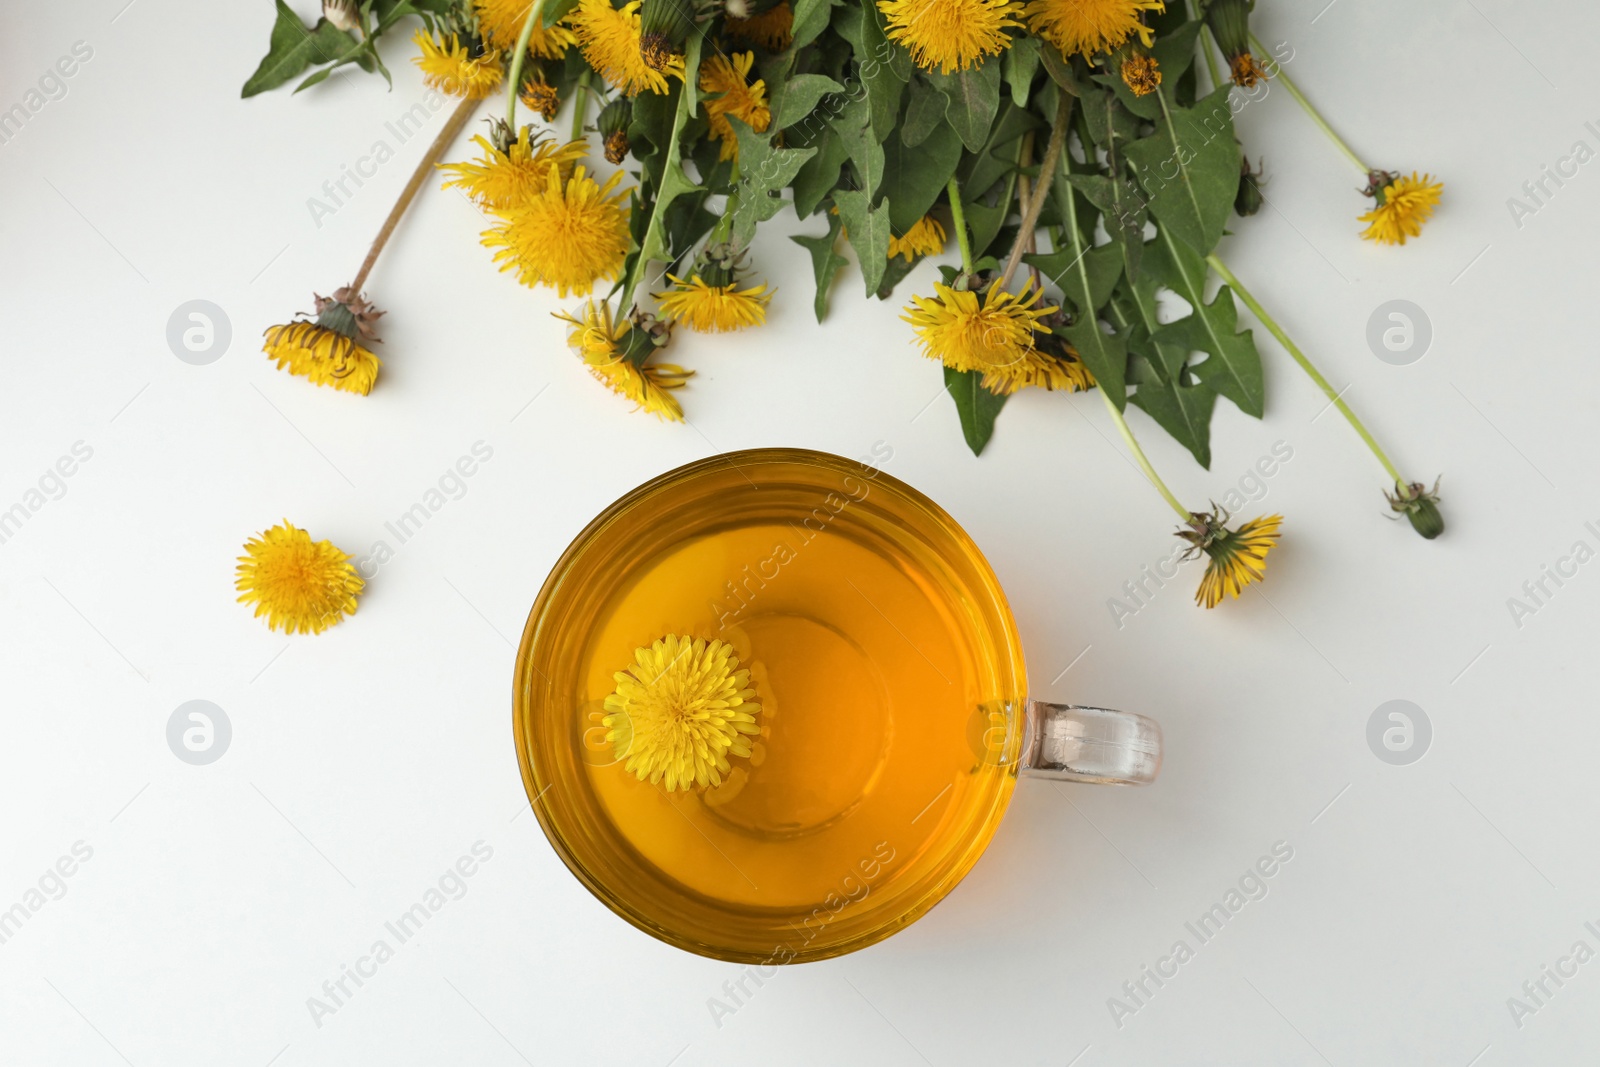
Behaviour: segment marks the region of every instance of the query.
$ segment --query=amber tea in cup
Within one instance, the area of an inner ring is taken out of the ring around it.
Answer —
[[[924,914],[967,873],[993,835],[1021,771],[1089,781],[1148,782],[1159,768],[1159,729],[1143,717],[1027,701],[1022,650],[1003,593],[977,546],[943,509],[878,469],[890,453],[880,446],[860,462],[798,449],[757,450],[715,457],[675,470],[633,491],[592,522],[560,559],[532,609],[517,662],[515,732],[525,785],[542,826],[565,863],[596,896],[635,926],[686,950],[728,960],[771,964],[825,958],[879,941]],[[629,764],[652,740],[617,703],[618,673],[629,671],[672,712],[691,639],[737,663],[746,706],[760,705],[740,744],[700,783],[641,778]],[[674,660],[636,657],[669,636]]]

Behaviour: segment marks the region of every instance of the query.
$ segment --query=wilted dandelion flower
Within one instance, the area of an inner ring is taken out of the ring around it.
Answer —
[[[731,14],[725,19],[725,28],[730,37],[743,43],[757,45],[769,52],[780,52],[788,48],[792,41],[793,11],[788,1],[776,5],[763,12],[746,17],[736,17]]]
[[[1120,71],[1123,82],[1137,96],[1145,96],[1155,92],[1161,84],[1162,76],[1158,62],[1148,54],[1132,50],[1121,63]]]

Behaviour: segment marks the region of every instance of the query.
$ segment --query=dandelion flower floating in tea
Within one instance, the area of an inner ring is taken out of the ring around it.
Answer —
[[[244,547],[246,555],[238,558],[236,588],[241,592],[237,602],[256,604],[255,617],[266,616],[267,627],[287,633],[319,633],[357,611],[357,598],[365,586],[347,554],[327,540],[313,542],[308,532],[285,521],[250,539]]]
[[[719,785],[730,768],[728,757],[747,757],[752,753],[750,737],[761,732],[755,720],[761,709],[747,669],[743,669],[733,647],[721,641],[669,634],[646,647],[636,649],[634,665],[614,675],[617,688],[604,702],[606,739],[627,770],[643,781],[662,785],[669,791]]]

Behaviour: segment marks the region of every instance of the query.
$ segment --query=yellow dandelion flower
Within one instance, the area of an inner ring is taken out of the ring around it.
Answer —
[[[237,602],[256,604],[255,617],[266,616],[268,628],[286,633],[319,633],[357,611],[357,598],[365,586],[348,556],[326,539],[313,543],[308,533],[285,521],[252,538],[244,545],[245,555],[238,558],[236,589],[241,593]]]
[[[674,364],[641,362],[630,357],[630,343],[635,341],[633,324],[626,319],[616,320],[609,304],[604,301],[585,301],[581,319],[564,312],[555,313],[557,318],[569,323],[568,344],[581,357],[593,376],[615,393],[633,402],[637,408],[667,421],[683,421],[682,408],[669,391],[681,388],[694,373]],[[655,346],[646,339],[645,359]]]
[[[1025,349],[1022,358],[1012,363],[985,373],[981,384],[990,391],[1002,395],[1010,395],[1029,387],[1070,392],[1086,391],[1096,383],[1087,368],[1073,353],[1059,356],[1038,347]]]
[[[1156,91],[1162,82],[1162,75],[1157,61],[1147,54],[1131,51],[1121,64],[1120,72],[1123,81],[1136,96],[1146,96]]]
[[[1428,221],[1441,198],[1442,184],[1426,174],[1420,176],[1415,172],[1409,177],[1392,173],[1374,172],[1367,193],[1376,199],[1377,205],[1373,210],[1360,216],[1358,220],[1369,224],[1362,237],[1382,244],[1403,245],[1409,237],[1419,237],[1424,223]]]
[[[725,28],[730,37],[742,43],[757,45],[770,52],[780,52],[786,50],[792,42],[793,10],[788,2],[783,2],[758,15],[746,18],[737,18],[730,16],[725,19]]]
[[[1227,527],[1227,512],[1192,513],[1190,525],[1177,533],[1180,538],[1190,543],[1189,558],[1202,553],[1208,557],[1207,566],[1196,594],[1196,603],[1208,609],[1213,608],[1226,596],[1238,598],[1244,587],[1263,580],[1266,557],[1279,538],[1282,515],[1274,515],[1251,520],[1235,531]]]
[[[1045,332],[1038,320],[1058,309],[1054,307],[1034,308],[1041,294],[1029,280],[1017,295],[991,285],[982,304],[977,293],[957,290],[935,281],[935,298],[916,296],[901,318],[913,326],[926,356],[956,370],[994,373],[1021,361],[1035,345],[1034,332]]]
[[[1016,0],[877,0],[877,7],[888,19],[887,37],[905,46],[916,64],[925,69],[937,68],[944,74],[967,69],[988,55],[997,55],[1009,47],[1011,38],[1004,31],[1024,25],[1014,17],[1022,13],[1022,4]]]
[[[610,85],[633,97],[646,88],[659,95],[668,92],[667,73],[682,78],[684,74],[683,57],[676,56],[669,60],[664,71],[655,70],[646,64],[640,53],[641,33],[640,0],[632,0],[621,9],[614,8],[608,0],[581,0],[568,17],[585,59]]]
[[[501,213],[499,225],[483,234],[483,245],[498,249],[493,257],[503,271],[514,270],[524,286],[542,284],[556,288],[561,296],[589,294],[596,280],[618,278],[630,243],[626,192],[615,191],[623,173],[616,172],[602,185],[593,180],[581,164],[564,183],[556,167],[549,168],[544,189]]]
[[[1142,19],[1143,12],[1160,12],[1165,9],[1161,0],[1028,0],[1024,12],[1031,30],[1058,48],[1066,55],[1081,54],[1087,57],[1114,50],[1135,34],[1147,48],[1152,44],[1152,32]]]
[[[460,188],[486,209],[501,212],[527,203],[547,188],[550,175],[554,172],[562,182],[570,177],[576,164],[587,156],[587,143],[581,140],[562,144],[549,140],[534,140],[531,130],[524,126],[516,141],[509,144],[509,152],[502,152],[483,136],[475,136],[473,140],[481,149],[481,160],[439,165],[439,170],[456,175],[441,188]]]
[[[711,134],[722,142],[719,154],[721,160],[738,159],[738,141],[728,116],[736,117],[758,133],[766,131],[772,121],[764,81],[746,82],[755,58],[753,52],[734,53],[731,59],[721,54],[712,57],[702,65],[698,82],[700,90],[705,93],[718,95],[707,97],[703,101],[709,120]]]
[[[678,322],[697,332],[726,332],[763,324],[772,295],[765,283],[741,290],[733,279],[723,285],[712,285],[704,281],[698,272],[686,281],[670,274],[668,278],[675,285],[672,290],[654,294],[665,317],[671,321]]]
[[[413,59],[424,75],[424,82],[428,87],[452,96],[475,99],[483,99],[496,93],[500,88],[503,76],[499,52],[491,50],[473,58],[468,47],[461,44],[458,35],[452,34],[447,43],[419,29],[412,39],[422,51]]]
[[[667,634],[648,647],[636,649],[632,666],[615,674],[616,690],[604,700],[606,737],[625,769],[642,781],[662,785],[669,791],[718,785],[730,768],[729,757],[749,757],[752,751],[750,737],[761,733],[755,717],[762,711],[748,669],[743,669],[734,648],[722,641]]]
[[[533,0],[473,0],[473,5],[483,37],[490,47],[508,53],[515,48]],[[562,25],[544,26],[542,17],[537,20],[529,41],[529,53],[536,57],[548,59],[561,59],[576,40],[572,31]]]
[[[925,215],[910,227],[904,235],[895,236],[891,232],[887,258],[903,257],[907,262],[911,262],[918,256],[940,254],[946,245],[946,234],[940,222],[931,215]]]
[[[381,367],[381,360],[372,352],[351,338],[314,322],[303,321],[269,327],[265,332],[264,352],[275,360],[277,368],[308,379],[315,384],[363,395],[370,395]]]
[[[547,122],[553,121],[560,108],[560,98],[556,88],[541,79],[536,78],[525,81],[519,97],[520,101],[531,110],[537,113]]]

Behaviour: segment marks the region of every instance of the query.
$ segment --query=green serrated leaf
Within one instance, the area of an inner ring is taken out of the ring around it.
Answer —
[[[954,130],[943,123],[919,145],[907,148],[898,138],[891,138],[884,144],[884,173],[881,190],[890,207],[891,224],[895,233],[903,234],[925,215],[945,189],[961,157],[962,145]]]
[[[839,269],[848,264],[848,260],[835,250],[838,236],[844,220],[838,215],[830,215],[828,233],[818,236],[792,235],[791,240],[807,249],[811,256],[816,287],[814,309],[818,323],[823,322],[827,313],[830,287]]]
[[[1201,255],[1208,254],[1219,241],[1231,213],[1240,173],[1240,151],[1234,136],[1228,95],[1232,85],[1224,85],[1190,109],[1163,104],[1163,113],[1154,133],[1125,147],[1125,154],[1133,163],[1140,184],[1147,194],[1151,213],[1160,224]]]
[[[1011,45],[1003,54],[1003,72],[1005,81],[1011,91],[1013,102],[1019,107],[1026,107],[1029,101],[1031,84],[1039,68],[1041,43],[1039,39],[1031,36],[1013,38]]]
[[[907,99],[904,118],[901,124],[901,142],[908,147],[915,147],[925,140],[944,119],[947,101],[945,96],[931,85],[921,75],[915,75],[908,84]]]
[[[1260,357],[1251,332],[1237,330],[1237,310],[1231,290],[1224,284],[1209,303],[1205,300],[1207,269],[1203,259],[1160,226],[1146,253],[1146,269],[1150,276],[1180,295],[1194,309],[1190,315],[1155,329],[1152,336],[1158,342],[1175,346],[1185,351],[1203,351],[1210,357],[1194,369],[1197,375],[1246,413],[1260,418],[1264,410],[1264,383]]]
[[[842,165],[849,157],[843,142],[831,125],[824,125],[809,144],[818,150],[797,172],[792,185],[795,211],[798,217],[806,218],[813,214],[826,199],[838,183]],[[794,147],[807,147],[791,140]]]
[[[334,60],[351,45],[353,39],[324,19],[319,19],[314,29],[307,28],[283,0],[276,0],[277,17],[270,35],[268,52],[241,90],[241,97],[248,98],[284,84],[312,65]]]
[[[900,102],[913,68],[904,50],[887,39],[885,17],[874,2],[846,6],[834,23],[840,35],[850,42],[857,65],[855,75],[860,87],[860,97],[869,104],[872,134],[880,142],[886,139],[894,128],[899,115]]]
[[[1209,384],[1197,380],[1188,363],[1189,348],[1153,340],[1151,331],[1158,322],[1154,280],[1146,276],[1133,286],[1119,285],[1119,299],[1114,298],[1110,306],[1119,323],[1131,357],[1134,390],[1130,399],[1189,450],[1203,468],[1210,469],[1209,428],[1217,393]],[[1130,305],[1127,314],[1120,309],[1123,303]]]
[[[1018,164],[1019,147],[1011,147],[1025,132],[1044,125],[1026,109],[1019,108],[1007,101],[1003,104],[984,144],[979,150],[964,157],[958,173],[966,199],[976,199],[989,190],[1001,179],[1009,175],[1014,178]]]
[[[1144,229],[1147,218],[1146,204],[1126,178],[1113,178],[1098,174],[1073,174],[1069,175],[1068,181],[1100,212],[1105,229],[1122,254],[1125,273],[1130,277],[1138,276],[1144,243]]]
[[[974,455],[980,455],[993,435],[996,417],[1008,399],[1007,395],[992,393],[981,384],[982,375],[976,372],[965,372],[944,367],[945,387],[955,403],[965,440]]]
[[[885,149],[873,133],[870,124],[871,105],[867,99],[859,98],[847,104],[831,122],[843,144],[855,169],[860,188],[875,197],[884,175]]]
[[[1210,385],[1200,382],[1184,386],[1153,372],[1149,379],[1140,383],[1130,397],[1130,401],[1143,410],[1172,437],[1189,450],[1202,468],[1209,469],[1211,460],[1209,441],[1209,427],[1218,394]]]
[[[1060,332],[1070,340],[1094,378],[1120,411],[1126,405],[1126,346],[1123,338],[1103,332],[1097,315],[1108,300],[1122,272],[1122,253],[1113,245],[1091,248],[1085,231],[1088,218],[1080,217],[1078,198],[1062,168],[1054,176],[1051,188],[1063,221],[1061,247],[1049,255],[1024,257],[1039,266],[1061,289],[1076,311],[1074,324]]]
[[[878,287],[877,298],[884,301],[891,299],[895,288],[916,266],[920,258],[908,260],[900,256],[888,258],[887,265]]]
[[[773,125],[778,129],[785,129],[809,115],[826,94],[845,92],[845,87],[832,78],[819,74],[799,74],[789,78],[784,82],[781,96],[773,97],[772,110],[774,116]]]
[[[992,59],[966,70],[947,75],[934,71],[926,72],[928,79],[947,99],[946,118],[970,151],[979,152],[988,141],[1000,103],[1001,63]]]
[[[794,0],[793,7],[792,38],[791,50],[798,50],[807,46],[827,27],[831,14],[831,8],[841,0]]]
[[[758,223],[776,215],[783,208],[782,190],[792,183],[803,164],[819,152],[816,146],[799,149],[778,149],[773,147],[773,132],[758,134],[736,117],[729,115],[729,121],[736,134],[739,146],[740,178],[737,186],[738,202],[733,229],[735,241],[740,245],[748,245]]]
[[[870,296],[876,293],[886,270],[888,249],[891,232],[888,203],[880,203],[874,210],[869,207],[871,199],[866,192],[859,190],[837,190],[833,195],[848,232],[849,242],[856,252],[864,275],[866,295]]]

